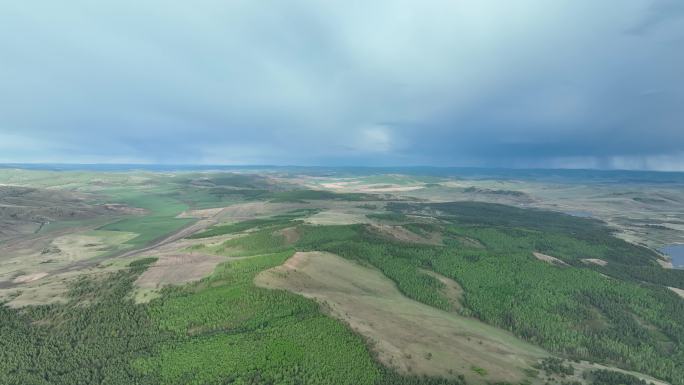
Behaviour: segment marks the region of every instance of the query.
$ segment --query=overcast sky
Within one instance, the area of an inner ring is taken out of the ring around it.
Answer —
[[[412,165],[609,168],[684,170],[684,0],[504,0],[384,1],[199,0],[180,2],[156,0],[76,1],[0,0],[0,162],[159,163],[344,165]]]

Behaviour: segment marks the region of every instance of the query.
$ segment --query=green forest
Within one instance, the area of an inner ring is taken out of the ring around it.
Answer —
[[[462,313],[503,328],[566,359],[591,361],[646,373],[678,385],[684,384],[684,302],[656,282],[681,282],[683,272],[656,270],[651,251],[617,239],[599,222],[560,214],[488,204],[395,204],[377,220],[402,221],[405,229],[424,234],[439,232],[444,245],[410,244],[383,236],[363,225],[317,226],[303,224],[300,219],[311,212],[293,212],[275,217],[213,227],[194,236],[198,238],[249,230],[246,234],[205,250],[212,253],[252,257],[222,264],[208,277],[194,284],[164,288],[161,297],[146,304],[134,304],[131,294],[132,284],[155,258],[144,258],[115,273],[84,277],[72,283],[67,303],[19,308],[0,307],[0,383],[9,385],[70,384],[464,384],[462,379],[404,377],[379,365],[363,339],[340,322],[323,314],[316,302],[288,292],[257,288],[252,281],[258,272],[281,264],[297,250],[327,251],[377,267],[408,297],[440,309],[450,310],[450,303],[442,292],[443,284],[421,270],[428,269],[454,279],[465,289]],[[586,380],[593,384],[641,384],[637,378],[609,371],[596,371]],[[276,230],[296,225],[299,237],[295,244],[288,244]],[[566,262],[562,267],[534,259],[532,251],[545,252]],[[579,260],[590,257],[616,262],[605,266],[586,265]],[[571,371],[558,362],[546,362],[547,370]],[[627,266],[640,266],[650,269],[638,277]]]
[[[389,384],[460,384],[456,381],[400,377],[378,366],[361,339],[340,323],[321,314],[316,303],[293,294],[253,287],[252,278],[261,270],[281,264],[293,251],[266,254],[222,265],[208,278],[194,285],[166,290],[162,298],[147,304],[135,305],[130,297],[131,284],[153,259],[142,260],[119,272],[106,277],[84,278],[73,284],[68,304],[28,307],[18,310],[0,306],[0,325],[3,337],[0,341],[0,383],[11,385],[52,384]]]
[[[380,237],[363,226],[323,227],[306,227],[299,246],[308,250],[324,250],[372,264],[393,280],[405,295],[430,305],[447,310],[450,305],[441,292],[442,283],[419,269],[429,269],[456,280],[465,290],[465,314],[506,329],[527,340],[568,358],[600,362],[650,374],[677,384],[684,384],[684,302],[661,284],[684,279],[684,271],[654,268],[653,252],[613,237],[606,227],[597,221],[544,211],[519,209],[500,205],[463,202],[437,205],[417,205],[397,204],[392,208],[399,213],[417,215],[439,211],[442,223],[414,223],[406,227],[416,230],[443,232],[445,246],[405,244]],[[566,262],[568,266],[556,266],[536,260],[532,255],[533,250],[548,253]],[[648,267],[653,276],[636,278],[623,266],[627,265]],[[600,258],[615,262],[602,267],[580,263],[580,258]]]

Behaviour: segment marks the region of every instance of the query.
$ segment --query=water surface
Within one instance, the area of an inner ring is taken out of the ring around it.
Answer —
[[[672,261],[673,267],[680,268],[684,269],[684,244],[673,244],[664,247],[659,250],[670,257],[671,257]]]

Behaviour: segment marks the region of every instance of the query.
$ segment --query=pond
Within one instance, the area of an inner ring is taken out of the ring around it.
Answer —
[[[673,267],[678,268],[684,269],[684,244],[673,244],[664,247],[659,250],[670,257],[671,257],[672,261]]]

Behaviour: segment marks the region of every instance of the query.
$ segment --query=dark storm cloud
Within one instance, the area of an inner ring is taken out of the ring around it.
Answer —
[[[553,1],[532,0],[396,1],[199,1],[180,5],[161,1],[55,2],[28,0],[4,4],[0,13],[0,161],[333,164],[405,165],[410,164],[684,169],[684,10],[678,0]]]

